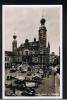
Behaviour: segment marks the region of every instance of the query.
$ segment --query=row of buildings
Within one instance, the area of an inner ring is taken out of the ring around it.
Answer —
[[[43,66],[47,65],[47,66],[51,63],[49,62],[53,62],[55,55],[53,52],[50,56],[50,45],[49,41],[47,46],[47,30],[45,26],[45,23],[46,21],[43,17],[40,21],[41,25],[39,28],[38,33],[39,38],[37,42],[36,38],[33,38],[35,39],[31,42],[30,43],[28,39],[25,40],[25,43],[21,44],[18,48],[17,45],[17,36],[14,34],[13,36],[12,49],[11,53],[10,51],[5,51],[5,66],[8,67],[6,66],[11,66],[13,64],[26,64],[26,63],[30,65],[39,65]]]

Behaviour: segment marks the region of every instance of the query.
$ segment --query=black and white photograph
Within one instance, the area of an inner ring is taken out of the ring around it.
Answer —
[[[34,97],[34,99],[43,98],[51,98],[49,99],[56,98],[62,98],[63,93],[62,92],[62,81],[63,77],[62,72],[63,74],[62,53],[62,5],[3,5],[2,8],[3,8],[2,13],[3,17],[2,22],[3,30],[2,28],[3,32],[2,38],[3,37],[2,41],[3,45],[2,50],[3,52],[2,57],[2,61],[3,67],[2,66],[3,73],[2,71],[3,81],[3,98],[10,99],[29,99]]]

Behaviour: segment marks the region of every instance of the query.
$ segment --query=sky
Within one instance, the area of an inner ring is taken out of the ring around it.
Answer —
[[[12,51],[12,44],[14,32],[15,32],[15,33],[17,36],[17,43],[19,48],[20,44],[24,43],[25,41],[25,39],[29,39],[29,41],[33,41],[35,36],[37,41],[39,39],[39,35],[38,31],[40,26],[41,26],[40,21],[42,17],[43,16],[46,20],[45,27],[46,25],[47,33],[47,44],[49,40],[50,46],[50,53],[53,52],[54,52],[58,55],[59,54],[60,38],[60,8],[58,7],[44,7],[46,6],[42,7],[24,7],[20,6],[20,7],[11,6],[8,6],[4,7],[4,25],[5,29],[4,27],[5,41],[5,50],[10,51]]]

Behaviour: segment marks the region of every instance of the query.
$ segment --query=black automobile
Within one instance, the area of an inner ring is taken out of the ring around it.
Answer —
[[[30,72],[26,74],[29,76],[32,74]]]
[[[35,90],[31,89],[33,90],[29,89],[25,89],[21,94],[21,95],[26,96],[35,96]]]
[[[12,76],[8,75],[7,78],[7,80],[12,80]]]
[[[17,71],[17,69],[15,68],[11,68],[10,71],[12,73]]]
[[[51,75],[51,70],[49,70],[49,75]]]
[[[11,88],[12,86],[12,84],[5,84],[6,88]]]
[[[25,81],[15,80],[15,84],[25,84]]]
[[[33,94],[31,93],[30,95],[28,92],[24,91],[20,94],[23,96],[29,96]]]
[[[35,89],[33,88],[26,88],[25,91],[30,92],[34,94],[35,94]]]
[[[40,77],[36,76],[31,78],[33,79],[31,80],[41,80]]]
[[[26,89],[26,87],[23,83],[22,85],[18,84],[16,85],[16,89],[21,90],[21,91]]]

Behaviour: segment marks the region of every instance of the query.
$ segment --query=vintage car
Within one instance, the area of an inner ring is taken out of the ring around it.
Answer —
[[[37,88],[38,86],[38,84],[34,82],[26,82],[26,87],[31,88]]]
[[[10,72],[16,72],[18,70],[16,68],[12,67],[11,69],[10,67]]]
[[[12,80],[12,75],[7,75],[7,80]]]
[[[35,96],[35,92],[36,93],[34,89],[30,88],[27,88],[24,90],[23,91],[21,94],[21,95],[26,96]]]
[[[41,80],[42,78],[40,74],[38,73],[36,73],[32,75],[32,79],[35,80],[33,79],[37,80]]]

